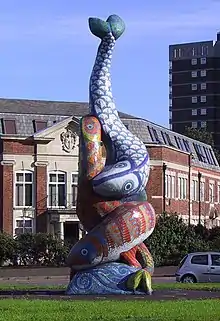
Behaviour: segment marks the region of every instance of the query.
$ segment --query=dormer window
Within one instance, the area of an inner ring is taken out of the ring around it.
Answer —
[[[33,121],[34,131],[35,132],[37,132],[42,130],[46,128],[47,128],[47,121],[35,120]]]

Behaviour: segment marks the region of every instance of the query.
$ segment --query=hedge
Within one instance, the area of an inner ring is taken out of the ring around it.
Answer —
[[[219,252],[220,246],[220,228],[216,227],[210,230],[202,226],[186,226],[183,222],[177,215],[164,213],[164,214],[158,217],[155,229],[151,236],[145,242],[152,254],[155,262],[155,266],[172,265],[177,265],[184,256],[190,252],[214,250]],[[8,264],[13,265],[56,266],[64,266],[66,258],[72,244],[61,241],[58,237],[47,234],[40,233],[34,234],[22,234],[14,238],[12,236],[5,233],[0,233],[0,266]]]

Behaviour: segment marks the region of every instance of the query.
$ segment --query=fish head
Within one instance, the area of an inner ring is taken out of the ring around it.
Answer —
[[[81,120],[81,128],[82,134],[84,139],[96,142],[100,142],[101,140],[101,126],[99,121],[96,117],[87,115],[89,116],[84,116]]]
[[[107,165],[102,172],[95,177],[92,182],[94,191],[97,194],[105,197],[109,197],[113,198],[120,199],[124,197],[127,197],[144,189],[146,184],[146,180],[140,171],[136,170],[136,171],[133,170],[130,161],[126,160],[127,161],[121,161],[113,165]]]
[[[74,270],[80,270],[95,266],[101,263],[103,258],[103,247],[101,243],[97,237],[93,236],[88,233],[85,237],[77,242],[72,248],[67,258],[67,265],[73,269]]]

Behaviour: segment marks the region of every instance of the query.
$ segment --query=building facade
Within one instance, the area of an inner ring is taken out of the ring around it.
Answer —
[[[170,128],[175,131],[183,134],[186,126],[196,128],[205,128],[213,134],[214,143],[216,148],[220,150],[220,133],[219,129],[220,113],[220,34],[217,34],[217,41],[207,41],[191,43],[177,44],[169,46],[169,96]]]
[[[82,231],[76,212],[78,169],[79,121],[80,117],[88,113],[88,104],[80,104],[37,101],[15,100],[5,100],[2,104],[0,99],[0,114],[1,120],[0,133],[0,230],[15,235],[26,232],[45,232],[60,235],[60,239],[69,239],[73,241],[81,237]],[[219,225],[220,179],[220,169],[212,149],[209,145],[198,142],[182,135],[143,119],[139,119],[130,115],[120,113],[120,117],[125,125],[146,144],[150,157],[151,170],[147,188],[148,199],[155,209],[157,215],[165,211],[171,213],[177,212],[187,224],[201,224]]]

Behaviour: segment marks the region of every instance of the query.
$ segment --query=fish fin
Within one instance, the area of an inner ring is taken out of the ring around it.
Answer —
[[[141,243],[141,244],[137,246],[136,257],[136,258],[142,267],[143,268],[147,271],[152,275],[154,271],[154,262],[152,256],[150,252],[144,243]]]
[[[141,267],[141,266],[137,259],[136,258],[136,252],[137,248],[136,246],[134,247],[128,251],[121,253],[120,258],[123,262],[129,264],[127,265],[133,266],[138,268]]]
[[[109,23],[105,21],[98,18],[91,17],[90,19],[89,17],[89,27],[92,34],[102,39],[108,34],[111,32]]]
[[[125,29],[125,24],[123,20],[118,16],[114,14],[115,15],[110,15],[107,20],[107,21],[110,25],[111,31],[116,41],[121,35],[122,35]]]

